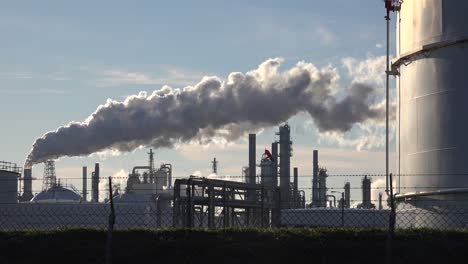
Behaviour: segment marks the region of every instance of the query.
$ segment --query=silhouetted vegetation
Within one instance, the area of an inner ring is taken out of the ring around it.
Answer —
[[[311,263],[384,263],[387,237],[387,230],[377,229],[234,229],[216,230],[194,229],[162,229],[160,230],[136,230],[116,231],[113,236],[113,263],[161,263],[168,261],[175,263],[210,263],[214,261],[222,263],[297,263],[305,261]],[[61,229],[53,231],[23,231],[0,232],[0,263],[104,263],[106,236],[106,230]],[[395,263],[455,263],[467,257],[468,231],[448,231],[425,229],[399,230],[396,234],[394,249]]]

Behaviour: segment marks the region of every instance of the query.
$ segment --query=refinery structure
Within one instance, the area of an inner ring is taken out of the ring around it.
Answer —
[[[131,167],[124,190],[113,186],[111,194],[117,215],[121,214],[116,221],[116,227],[211,227],[252,226],[262,227],[283,226],[341,226],[384,227],[388,218],[388,210],[376,210],[370,200],[371,192],[371,181],[364,174],[363,179],[363,201],[357,208],[351,208],[350,183],[346,182],[341,196],[332,194],[327,187],[328,172],[323,166],[319,166],[319,150],[313,150],[313,176],[310,182],[311,195],[309,204],[303,187],[299,186],[299,168],[290,168],[293,148],[289,124],[279,125],[278,138],[271,145],[271,150],[266,150],[260,157],[256,157],[256,134],[248,134],[248,166],[242,168],[246,173],[242,179],[230,180],[190,176],[173,179],[173,165],[165,162],[157,168],[154,163],[154,153],[151,148],[148,153],[148,163]],[[108,221],[109,205],[109,198],[106,193],[100,193],[99,183],[108,179],[100,175],[100,164],[96,163],[89,176],[87,166],[82,167],[82,181],[81,192],[71,185],[62,184],[55,171],[55,161],[49,160],[44,163],[41,192],[33,194],[32,187],[32,167],[23,170],[14,164],[4,162],[0,170],[1,176],[8,184],[3,185],[2,207],[5,217],[0,223],[2,228],[53,228],[61,226],[96,227],[105,227]],[[39,215],[47,215],[39,222],[31,224],[31,219]],[[218,171],[216,157],[212,162],[213,173]],[[354,218],[346,224],[341,212],[345,212],[347,218]],[[355,222],[360,217],[363,221]]]
[[[295,227],[344,226],[367,227],[387,227],[390,214],[388,206],[389,197],[395,197],[398,218],[405,218],[411,227],[467,227],[466,210],[468,206],[468,167],[463,150],[468,149],[468,127],[462,118],[467,111],[464,96],[465,71],[463,65],[468,59],[467,39],[468,19],[464,11],[468,9],[468,2],[447,0],[386,1],[388,24],[392,13],[396,13],[396,58],[388,63],[387,78],[394,76],[397,84],[396,137],[396,168],[388,168],[388,154],[387,159],[386,187],[379,195],[379,200],[371,200],[372,176],[360,174],[361,186],[352,186],[346,178],[336,186],[331,186],[328,168],[321,164],[318,150],[313,150],[310,160],[314,168],[310,173],[290,166],[293,155],[293,143],[290,126],[286,123],[279,126],[277,136],[262,156],[256,157],[256,134],[248,134],[249,146],[246,150],[248,166],[242,167],[242,180],[190,176],[174,178],[172,163],[155,164],[153,150],[149,150],[147,164],[138,164],[130,168],[125,189],[112,188],[109,197],[99,191],[99,182],[108,180],[100,172],[100,164],[96,163],[92,172],[83,167],[81,192],[61,182],[55,171],[55,163],[51,159],[44,163],[42,191],[34,195],[32,189],[32,167],[22,168],[12,163],[0,162],[0,210],[3,214],[0,229],[56,228],[60,226],[81,227],[106,227],[110,210],[107,198],[112,197],[117,215],[116,227],[220,227],[243,226],[270,227],[288,226]],[[300,175],[312,175],[306,186],[300,186]],[[218,159],[212,161],[212,172],[218,176]],[[359,189],[361,195],[353,199],[351,189]],[[310,189],[310,195],[303,190]],[[389,171],[395,174],[390,178]],[[343,191],[331,191],[338,188]]]

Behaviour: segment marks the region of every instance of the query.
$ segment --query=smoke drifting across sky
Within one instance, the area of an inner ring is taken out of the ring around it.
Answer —
[[[47,133],[35,141],[26,162],[29,166],[50,159],[55,159],[65,156],[82,156],[109,149],[115,149],[121,151],[131,151],[141,146],[151,146],[155,148],[171,147],[175,144],[197,141],[207,143],[216,138],[232,142],[246,133],[277,125],[302,112],[308,112],[320,132],[336,132],[343,133],[350,130],[354,124],[370,120],[381,121],[385,116],[385,109],[376,102],[376,93],[374,88],[365,83],[354,82],[342,93],[335,93],[339,76],[336,70],[330,67],[319,69],[310,63],[300,62],[288,70],[280,72],[279,68],[284,59],[277,58],[266,60],[254,70],[246,73],[232,72],[225,81],[217,77],[205,77],[196,85],[178,89],[165,86],[149,95],[144,92],[126,98],[122,103],[108,99],[106,103],[102,105],[83,122],[73,122]]]

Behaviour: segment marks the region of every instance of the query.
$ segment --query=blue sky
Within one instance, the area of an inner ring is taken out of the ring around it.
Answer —
[[[287,59],[282,67],[286,69],[302,59],[319,67],[331,65],[340,71],[340,83],[344,88],[355,76],[347,76],[350,68],[358,71],[360,65],[365,68],[384,54],[385,28],[383,1],[374,0],[351,1],[339,0],[315,1],[84,1],[19,1],[0,1],[0,89],[2,130],[0,140],[0,159],[22,164],[35,139],[46,132],[73,121],[82,121],[107,99],[122,100],[127,96],[142,91],[153,91],[166,84],[177,88],[196,83],[205,75],[214,75],[224,78],[232,71],[248,72],[268,58],[281,57]],[[349,173],[384,172],[383,146],[366,147],[357,151],[357,144],[351,140],[358,138],[364,129],[356,129],[344,136],[348,141],[340,143],[327,137],[320,137],[307,115],[301,115],[290,120],[295,151],[292,163],[307,175],[311,174],[313,148],[323,149],[322,161],[332,174]],[[242,140],[228,146],[182,146],[176,150],[157,150],[157,162],[172,162],[177,176],[185,176],[197,170],[205,174],[209,173],[210,160],[216,155],[220,161],[220,173],[235,175],[247,162],[246,141]],[[62,158],[57,163],[58,175],[64,178],[80,178],[81,166],[101,162],[104,175],[113,175],[122,170],[126,173],[133,165],[146,164],[146,148],[119,156],[99,155],[81,158]],[[266,129],[258,138],[259,152],[273,141],[275,129]],[[382,139],[382,128],[370,131],[374,138]],[[360,78],[377,76],[364,71],[355,73]],[[34,171],[34,176],[41,177],[43,167],[39,164]],[[347,68],[343,61],[346,57],[352,65]]]

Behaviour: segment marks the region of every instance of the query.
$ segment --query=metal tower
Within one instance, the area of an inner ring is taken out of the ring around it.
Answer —
[[[366,174],[362,180],[362,203],[358,204],[357,208],[370,209],[375,209],[375,205],[372,203],[371,196],[371,179],[367,177],[367,175]]]
[[[57,182],[56,174],[55,169],[55,162],[52,160],[46,160],[48,161],[44,162],[44,168],[43,183],[42,190],[47,190],[55,186]]]
[[[155,183],[155,177],[154,160],[154,153],[151,148],[149,153],[149,175],[150,183]]]
[[[344,193],[345,197],[344,206],[346,208],[350,208],[351,204],[350,189],[350,182],[346,182],[344,188]]]
[[[219,173],[218,172],[217,168],[218,168],[217,166],[219,162],[219,161],[216,160],[216,157],[215,157],[212,162],[212,172],[215,174]]]
[[[279,127],[279,133],[276,134],[279,135],[279,140],[280,154],[279,152],[280,162],[279,166],[280,168],[280,179],[281,205],[282,208],[289,208],[291,199],[290,198],[290,159],[292,155],[292,142],[290,136],[290,127],[287,123]]]

